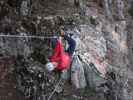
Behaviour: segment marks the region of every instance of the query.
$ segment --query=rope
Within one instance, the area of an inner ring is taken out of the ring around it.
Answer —
[[[15,35],[0,35],[0,37],[4,37],[13,38],[35,38],[44,39],[55,38],[59,38],[56,36],[34,36],[36,35],[27,36]]]
[[[50,96],[49,95],[48,100],[51,100],[52,97],[56,91],[56,90],[62,81],[62,78],[60,78],[58,82],[55,86],[55,88],[52,92]]]

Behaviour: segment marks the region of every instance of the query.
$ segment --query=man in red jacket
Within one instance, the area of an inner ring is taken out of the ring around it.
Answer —
[[[69,35],[64,35],[64,33],[62,30],[61,34],[68,43],[69,46],[67,50],[65,52],[63,46],[63,45],[60,39],[56,40],[55,44],[54,51],[53,55],[49,58],[50,62],[46,64],[46,67],[48,71],[53,71],[55,69],[62,72],[63,71],[69,69],[71,61],[71,58],[74,52],[76,45],[76,44],[75,40],[68,36]]]

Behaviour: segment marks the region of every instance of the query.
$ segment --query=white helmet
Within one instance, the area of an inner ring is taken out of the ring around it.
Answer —
[[[54,70],[55,69],[54,65],[50,62],[46,64],[46,68],[49,72]]]

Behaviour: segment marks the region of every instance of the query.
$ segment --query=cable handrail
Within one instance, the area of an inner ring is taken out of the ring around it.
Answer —
[[[34,38],[45,39],[54,38],[58,38],[58,36],[41,36],[29,35],[0,35],[0,37],[15,38]]]

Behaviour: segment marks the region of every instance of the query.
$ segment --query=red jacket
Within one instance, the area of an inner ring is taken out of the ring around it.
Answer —
[[[57,68],[56,69],[61,71],[65,69],[68,69],[70,66],[70,57],[67,52],[66,54],[64,51],[64,49],[61,42],[59,41],[57,41],[56,46],[55,46],[53,55],[50,57],[50,61],[53,62],[57,62],[58,64]]]

